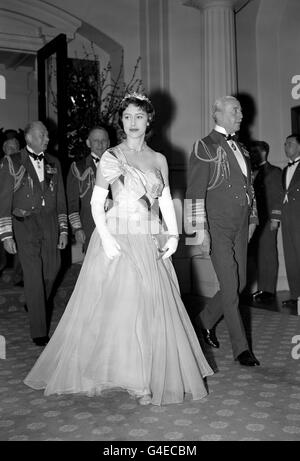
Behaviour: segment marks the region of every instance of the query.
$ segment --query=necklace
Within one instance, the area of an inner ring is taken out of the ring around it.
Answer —
[[[140,149],[133,148],[128,145],[127,141],[124,142],[127,148],[130,152],[140,154],[144,151],[147,146],[146,142],[143,142],[142,147],[141,145]]]

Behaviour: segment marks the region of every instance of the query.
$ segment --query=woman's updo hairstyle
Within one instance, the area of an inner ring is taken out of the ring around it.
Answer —
[[[151,102],[144,94],[133,92],[134,93],[129,93],[125,95],[120,104],[119,111],[119,125],[123,130],[123,124],[122,119],[123,113],[131,103],[142,110],[147,113],[148,117],[148,124],[146,129],[146,133],[150,132],[154,119],[155,115],[155,111],[153,106]]]

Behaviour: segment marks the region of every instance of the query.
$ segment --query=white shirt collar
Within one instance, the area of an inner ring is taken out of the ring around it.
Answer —
[[[300,159],[300,156],[296,157],[294,160],[288,159],[289,164],[290,162],[294,162]]]
[[[35,154],[34,150],[30,147],[27,145],[26,146],[27,150],[31,153],[34,153]],[[38,154],[35,155],[40,155],[45,153],[42,151]]]
[[[214,128],[214,130],[218,132],[226,135],[227,136],[228,134],[225,128],[216,124]],[[235,135],[235,133],[231,133],[231,135]]]

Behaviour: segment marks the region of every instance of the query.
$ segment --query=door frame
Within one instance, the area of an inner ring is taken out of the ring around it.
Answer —
[[[58,153],[63,169],[67,166],[67,155],[66,132],[67,105],[66,101],[67,93],[67,73],[66,69],[67,59],[67,38],[66,34],[61,33],[37,51],[38,90],[38,115],[40,120],[47,125],[47,76],[46,67],[47,61],[52,55],[56,55],[56,87],[57,91],[56,98],[57,122],[57,139],[51,141],[57,142]]]

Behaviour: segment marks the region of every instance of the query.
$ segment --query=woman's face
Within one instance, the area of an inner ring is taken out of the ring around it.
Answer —
[[[122,119],[124,131],[127,136],[136,138],[140,137],[144,135],[146,131],[148,120],[148,115],[145,111],[133,104],[129,104],[127,108],[123,111]]]

